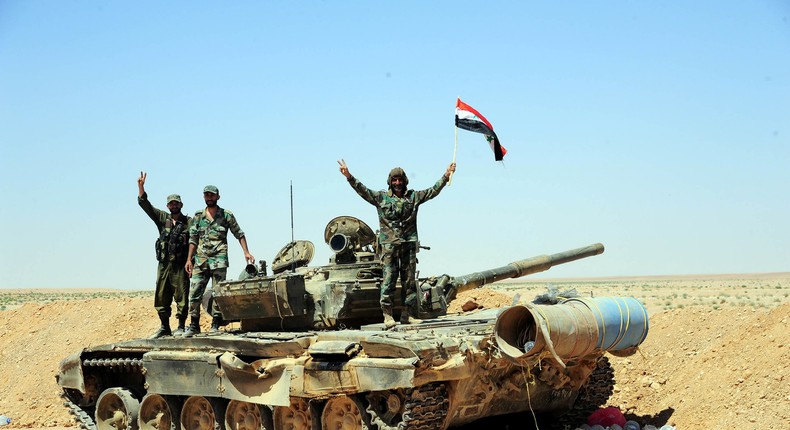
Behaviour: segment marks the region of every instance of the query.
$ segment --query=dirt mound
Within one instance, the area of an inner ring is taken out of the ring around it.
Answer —
[[[60,361],[70,354],[78,352],[84,347],[99,345],[151,335],[159,325],[153,305],[153,297],[147,298],[98,299],[71,301],[59,301],[45,304],[27,303],[15,309],[0,312],[0,362],[2,366],[0,373],[0,413],[13,418],[12,427],[36,427],[73,426],[74,422],[59,398],[61,391],[54,380]],[[204,314],[202,324],[209,324],[209,318]],[[177,324],[173,317],[171,324]]]
[[[627,358],[610,357],[616,371],[617,385],[610,403],[643,423],[672,424],[682,430],[717,428],[785,428],[790,419],[790,393],[787,388],[790,377],[790,336],[787,329],[790,318],[790,303],[769,310],[743,307],[719,310],[691,307],[664,312],[651,316],[649,334],[639,353]],[[122,299],[99,299],[24,305],[16,309],[0,312],[0,359],[3,364],[0,391],[0,413],[14,418],[13,427],[50,427],[75,425],[62,404],[54,377],[60,360],[84,347],[151,335],[158,325],[151,298],[126,298]],[[460,295],[453,305],[459,308],[470,301],[481,307],[510,305],[514,295],[488,290],[477,290]]]
[[[639,353],[628,358],[611,358],[616,371],[617,386],[609,404],[641,417],[661,416],[681,429],[738,428],[757,428],[774,429],[785,428],[790,422],[790,392],[787,388],[790,381],[790,335],[787,329],[790,318],[790,304],[785,304],[769,311],[740,308],[721,310],[690,308],[665,312],[651,317],[648,336]]]
[[[490,308],[494,308],[506,306],[510,306],[513,301],[514,294],[495,291],[487,288],[480,288],[467,291],[461,293],[448,305],[448,313],[470,312],[468,311]]]

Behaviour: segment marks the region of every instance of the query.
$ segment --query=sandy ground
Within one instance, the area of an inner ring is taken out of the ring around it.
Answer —
[[[498,285],[496,289],[482,289],[464,293],[453,303],[453,307],[493,307],[511,304],[517,292],[523,301],[531,300],[536,291],[545,292],[546,284],[561,285],[572,283],[577,289],[594,288],[597,293],[631,295],[645,302],[650,312],[650,332],[639,353],[627,358],[610,357],[618,380],[610,403],[641,423],[670,424],[681,430],[726,428],[773,429],[790,429],[790,298],[790,274],[776,274],[766,279],[756,275],[730,275],[717,279],[656,278],[582,281],[560,280]],[[152,295],[148,297],[123,296],[114,297],[25,303],[0,311],[0,414],[12,417],[14,421],[8,428],[74,428],[74,423],[60,400],[55,376],[60,360],[83,347],[150,335],[157,327]],[[743,303],[734,296],[753,289],[768,298]],[[695,302],[692,296],[717,297],[714,301]],[[668,304],[665,298],[674,295],[676,301]],[[509,428],[528,428],[523,422]],[[655,293],[660,297],[647,298]]]

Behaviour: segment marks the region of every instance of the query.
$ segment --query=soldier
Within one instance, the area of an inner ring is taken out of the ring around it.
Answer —
[[[200,316],[200,307],[205,289],[210,279],[212,280],[212,288],[217,286],[219,282],[225,280],[228,266],[228,247],[227,236],[229,231],[238,239],[248,264],[254,264],[254,258],[248,250],[245,234],[240,228],[232,212],[218,206],[217,201],[221,198],[217,186],[209,185],[204,188],[203,194],[206,208],[195,213],[189,232],[189,247],[187,259],[185,266],[187,273],[191,275],[191,291],[189,297],[189,313],[191,317],[190,324],[184,333],[183,337],[190,337],[200,332],[199,320]],[[212,302],[211,307],[212,320],[211,331],[218,331],[222,322],[222,316],[216,304]],[[195,256],[194,265],[191,259]]]
[[[416,253],[418,248],[417,215],[419,205],[437,196],[446,184],[456,168],[455,163],[451,163],[442,177],[430,188],[418,191],[408,189],[408,179],[403,169],[397,166],[390,171],[387,182],[389,190],[372,191],[351,175],[344,160],[338,162],[341,174],[345,176],[353,189],[365,200],[377,207],[380,224],[378,243],[384,272],[380,300],[385,326],[389,328],[396,326],[393,317],[393,299],[396,282],[399,275],[401,280],[401,303],[403,307],[400,318],[401,324],[409,324],[411,315],[414,319],[418,316],[419,300],[416,282]]]
[[[187,301],[189,286],[189,281],[184,266],[186,262],[188,250],[188,233],[190,218],[180,212],[183,206],[180,196],[176,194],[172,194],[167,197],[167,206],[169,213],[153,207],[149,201],[144,186],[147,176],[146,172],[141,172],[138,182],[138,204],[155,223],[159,232],[159,237],[156,242],[156,257],[159,262],[158,266],[154,305],[161,322],[160,328],[155,332],[151,338],[158,338],[164,336],[183,334],[187,313]],[[178,320],[178,326],[175,332],[171,333],[169,322],[171,311],[171,304],[175,298],[176,305],[176,316]]]

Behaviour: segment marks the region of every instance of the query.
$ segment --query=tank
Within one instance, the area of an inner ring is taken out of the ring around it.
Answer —
[[[272,261],[270,275],[264,262],[246,267],[238,279],[218,283],[212,294],[228,324],[223,330],[187,338],[138,339],[86,348],[63,359],[56,377],[66,404],[82,428],[105,430],[228,430],[443,429],[462,426],[485,418],[526,412],[571,423],[605,404],[613,389],[615,379],[606,354],[631,355],[646,338],[648,327],[647,311],[636,299],[625,297],[580,297],[448,315],[448,304],[461,292],[503,280],[545,271],[550,267],[603,253],[604,245],[596,244],[564,252],[516,261],[504,266],[460,276],[445,275],[419,278],[420,321],[385,329],[378,299],[383,270],[375,251],[375,233],[360,219],[346,216],[333,219],[325,228],[324,239],[334,253],[326,266],[309,266],[315,249],[310,241],[289,242]]]

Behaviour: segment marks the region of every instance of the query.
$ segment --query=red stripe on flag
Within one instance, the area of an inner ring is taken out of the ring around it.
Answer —
[[[487,119],[475,109],[463,102],[458,97],[457,102],[457,108],[463,110],[473,113],[476,116],[481,120],[492,130],[494,129],[493,127]]]

